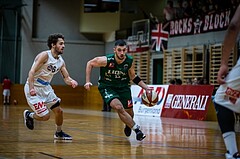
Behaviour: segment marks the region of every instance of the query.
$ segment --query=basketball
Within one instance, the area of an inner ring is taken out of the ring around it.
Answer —
[[[143,104],[149,107],[151,107],[157,104],[159,97],[158,99],[158,95],[157,92],[156,92],[152,90],[148,91],[146,91],[142,94],[141,99]]]
[[[17,105],[18,103],[16,99],[14,99],[13,102],[14,105]]]

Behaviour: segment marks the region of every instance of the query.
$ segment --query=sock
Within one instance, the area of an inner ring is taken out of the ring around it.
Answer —
[[[135,132],[135,130],[140,128],[141,127],[136,124],[134,124],[134,127],[133,125],[132,130],[134,130]]]
[[[232,156],[234,154],[237,152],[238,152],[236,140],[236,136],[235,132],[227,132],[223,134],[222,134],[226,148]]]
[[[62,130],[62,126],[57,126],[56,124],[56,130],[57,132],[61,132]]]
[[[34,119],[33,114],[34,116],[34,112],[31,112],[29,115],[30,118]]]

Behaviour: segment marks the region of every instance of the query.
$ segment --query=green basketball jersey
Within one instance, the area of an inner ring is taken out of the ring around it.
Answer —
[[[130,79],[128,74],[128,70],[131,68],[133,60],[132,56],[126,55],[126,58],[124,62],[120,64],[117,64],[117,62],[115,60],[114,54],[108,54],[110,55],[106,55],[107,59],[107,65],[104,67],[100,67],[100,72],[99,83],[99,87],[104,87],[108,86],[113,87],[126,87],[130,86]]]

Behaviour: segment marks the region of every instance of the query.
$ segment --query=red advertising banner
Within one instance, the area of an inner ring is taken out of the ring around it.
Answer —
[[[161,117],[177,118],[186,119],[205,120],[212,95],[214,88],[214,86],[210,85],[169,85],[168,90],[164,104],[162,110]]]

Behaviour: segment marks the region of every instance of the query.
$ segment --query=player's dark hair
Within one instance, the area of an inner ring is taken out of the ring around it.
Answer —
[[[52,44],[56,45],[55,44],[57,43],[58,39],[58,38],[62,38],[64,41],[64,35],[60,33],[53,33],[55,34],[50,34],[48,38],[47,44],[50,50],[52,48]]]
[[[115,42],[115,47],[118,46],[126,46],[126,42],[124,40],[120,39]]]

